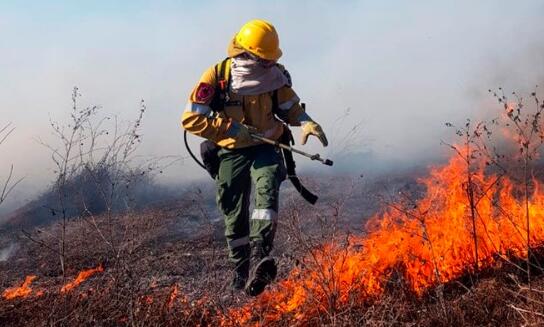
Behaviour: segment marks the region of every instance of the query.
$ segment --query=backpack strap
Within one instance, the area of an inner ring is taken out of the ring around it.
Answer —
[[[301,182],[296,173],[296,164],[292,152],[284,148],[282,150],[285,167],[287,172],[287,176],[291,182],[294,187],[303,198],[312,205],[316,203],[318,199],[318,197],[306,188]],[[279,140],[281,144],[290,145],[294,144],[293,136],[289,128],[285,124],[284,128],[284,132]]]
[[[220,112],[224,110],[225,104],[229,100],[228,91],[229,86],[230,82],[230,67],[231,59],[227,58],[222,61],[214,66],[216,80],[215,93],[210,105],[213,111]]]
[[[273,91],[272,96],[272,112],[276,115],[278,115],[280,111],[279,110],[278,90],[278,89],[277,89]]]
[[[225,84],[219,86],[224,90],[226,90],[230,81],[230,66],[231,60],[230,58],[226,58],[221,62],[216,65],[216,80],[221,84]]]
[[[282,148],[283,158],[287,172],[287,176],[295,188],[304,199],[311,204],[315,204],[318,199],[318,197],[307,189],[300,181],[296,173],[296,164],[292,152]],[[285,117],[285,113],[281,110],[279,108],[278,90],[277,89],[272,92],[272,110],[275,115],[283,121],[287,121],[287,117]],[[290,145],[294,144],[294,138],[287,124],[284,123],[284,132],[278,141],[286,145]]]

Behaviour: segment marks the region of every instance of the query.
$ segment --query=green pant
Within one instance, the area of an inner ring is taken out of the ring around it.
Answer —
[[[263,247],[269,251],[272,249],[278,211],[278,200],[280,184],[285,178],[285,170],[281,153],[273,146],[263,144],[247,148],[231,150],[223,149],[219,151],[220,163],[219,173],[216,179],[218,189],[217,194],[218,207],[225,217],[225,234],[230,252],[229,258],[236,266],[248,260],[250,255],[250,242],[262,242]],[[252,182],[256,190],[254,197],[255,203],[251,217],[249,211]]]

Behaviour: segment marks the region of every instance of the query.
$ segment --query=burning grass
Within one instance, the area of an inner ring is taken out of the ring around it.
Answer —
[[[34,275],[30,275],[25,278],[25,280],[21,286],[15,286],[11,288],[6,289],[2,294],[2,297],[6,300],[12,300],[19,297],[25,297],[29,296],[32,292],[32,290],[30,286],[32,282],[38,277]]]
[[[475,273],[475,251],[471,224],[467,213],[470,209],[467,203],[464,184],[466,179],[465,162],[459,157],[453,157],[447,165],[431,169],[429,177],[418,180],[426,187],[426,195],[419,200],[391,203],[384,212],[373,217],[368,223],[368,234],[364,236],[350,236],[344,240],[327,243],[307,256],[302,267],[294,269],[288,278],[278,283],[274,288],[245,307],[232,309],[227,316],[230,322],[251,323],[258,317],[259,323],[288,322],[293,324],[312,321],[324,316],[334,316],[350,308],[355,304],[365,306],[379,299],[393,280],[401,280],[404,289],[416,296],[422,296],[435,288]],[[505,177],[499,183],[497,175],[486,175],[482,166],[475,176],[486,193],[478,202],[476,208],[478,215],[476,230],[477,247],[480,255],[477,265],[478,271],[492,269],[506,265],[519,266],[519,259],[527,256],[524,202],[516,196],[515,188],[511,180]],[[544,197],[540,183],[536,182],[529,206],[532,230],[530,236],[531,248],[539,248],[544,240]]]
[[[230,275],[224,262],[224,251],[221,240],[178,241],[174,243],[156,243],[165,236],[147,236],[146,240],[131,240],[141,245],[118,267],[113,262],[77,273],[63,286],[37,285],[37,290],[46,289],[44,296],[34,296],[30,286],[35,277],[26,280],[20,288],[6,290],[3,294],[22,292],[23,296],[5,299],[2,305],[13,306],[11,312],[0,316],[0,321],[16,324],[40,324],[39,308],[46,308],[49,302],[55,301],[54,317],[58,319],[71,314],[71,323],[90,324],[97,322],[108,325],[278,325],[351,325],[356,322],[374,325],[416,324],[421,325],[468,325],[478,322],[485,324],[495,321],[515,325],[522,321],[541,322],[539,314],[544,308],[539,303],[544,282],[537,276],[530,291],[523,279],[525,275],[521,260],[527,253],[524,243],[523,205],[510,179],[484,173],[484,166],[474,175],[487,192],[478,202],[477,244],[480,255],[476,272],[472,227],[468,219],[463,182],[465,175],[462,161],[454,156],[446,166],[432,168],[429,176],[418,180],[427,190],[424,196],[416,200],[403,199],[389,204],[387,209],[373,217],[367,224],[368,232],[363,236],[335,234],[333,242],[327,242],[315,247],[302,259],[283,267],[283,279],[255,300],[229,292],[226,287]],[[544,237],[541,187],[537,182],[530,203],[533,230],[531,240],[535,255]],[[167,278],[171,262],[184,257],[186,272]],[[136,229],[143,231],[148,221],[152,221],[162,214],[154,213],[147,219],[139,218],[143,226]],[[157,224],[154,232],[171,225]],[[205,269],[199,268],[199,260],[206,262]],[[21,313],[24,308],[37,315]],[[287,253],[297,250],[287,248],[280,251]],[[476,284],[475,273],[481,281]]]
[[[100,265],[98,267],[81,271],[78,274],[74,281],[68,283],[62,286],[61,291],[61,293],[65,293],[70,291],[78,286],[93,275],[97,273],[100,273],[104,271],[103,267]]]
[[[37,279],[37,275],[30,275],[26,276],[24,282],[19,286],[15,286],[7,289],[3,292],[2,297],[5,300],[12,300],[18,298],[35,297],[39,297],[45,294],[45,290],[33,290],[31,287],[32,283]],[[100,273],[104,271],[103,267],[101,265],[97,267],[80,271],[77,276],[74,280],[63,285],[60,289],[60,293],[66,293],[72,290],[88,279],[96,273]]]

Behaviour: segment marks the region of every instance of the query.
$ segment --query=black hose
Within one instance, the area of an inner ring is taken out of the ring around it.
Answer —
[[[187,130],[185,130],[184,133],[184,142],[187,150],[190,155],[197,164],[204,169],[207,170],[207,169],[203,163],[199,160],[198,159],[191,150],[189,145],[187,136],[188,134]]]

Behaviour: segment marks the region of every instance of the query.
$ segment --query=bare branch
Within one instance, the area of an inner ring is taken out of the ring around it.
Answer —
[[[23,179],[23,177],[13,182],[14,165],[10,165],[10,170],[8,176],[2,185],[0,183],[0,205],[5,201],[8,196],[14,189]],[[15,129],[10,122],[0,129],[0,146],[8,138]]]
[[[0,146],[6,140],[15,129],[15,127],[12,127],[12,123],[9,123],[0,129]]]

